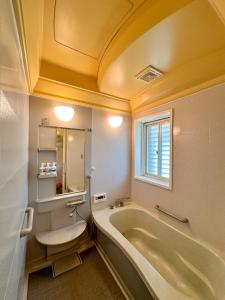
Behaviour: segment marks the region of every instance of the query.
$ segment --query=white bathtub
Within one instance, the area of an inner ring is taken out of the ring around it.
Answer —
[[[189,299],[198,300],[225,300],[225,262],[222,256],[201,242],[188,236],[162,221],[156,216],[150,213],[146,210],[134,204],[130,204],[122,208],[109,209],[109,208],[93,212],[94,220],[97,227],[115,243],[123,252],[128,258],[135,268],[150,291],[160,300],[185,300]]]

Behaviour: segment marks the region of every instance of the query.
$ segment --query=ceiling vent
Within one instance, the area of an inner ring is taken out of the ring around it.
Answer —
[[[144,81],[149,83],[150,82],[159,77],[163,74],[163,73],[151,66],[149,66],[147,67],[135,76],[136,78]]]

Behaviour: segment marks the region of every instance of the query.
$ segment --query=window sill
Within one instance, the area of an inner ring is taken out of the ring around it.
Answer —
[[[145,176],[134,176],[134,179],[147,183],[153,185],[158,186],[165,189],[170,190],[172,190],[172,187],[170,182],[166,182],[159,179],[147,177]]]

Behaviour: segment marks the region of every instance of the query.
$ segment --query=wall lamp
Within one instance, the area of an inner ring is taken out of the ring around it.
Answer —
[[[120,127],[123,121],[123,117],[119,116],[110,116],[108,119],[109,123],[111,127],[116,128]]]
[[[68,121],[69,121],[73,118],[74,114],[74,108],[67,106],[55,106],[54,109],[55,114],[58,119],[65,122]]]

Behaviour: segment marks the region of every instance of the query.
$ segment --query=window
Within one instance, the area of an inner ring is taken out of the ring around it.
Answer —
[[[165,112],[158,115],[150,116],[146,118],[140,120],[136,120],[136,124],[135,128],[136,130],[135,153],[135,178],[168,188],[171,188],[171,184],[172,180],[171,175],[171,163],[172,141],[171,137],[172,123],[171,111]]]

